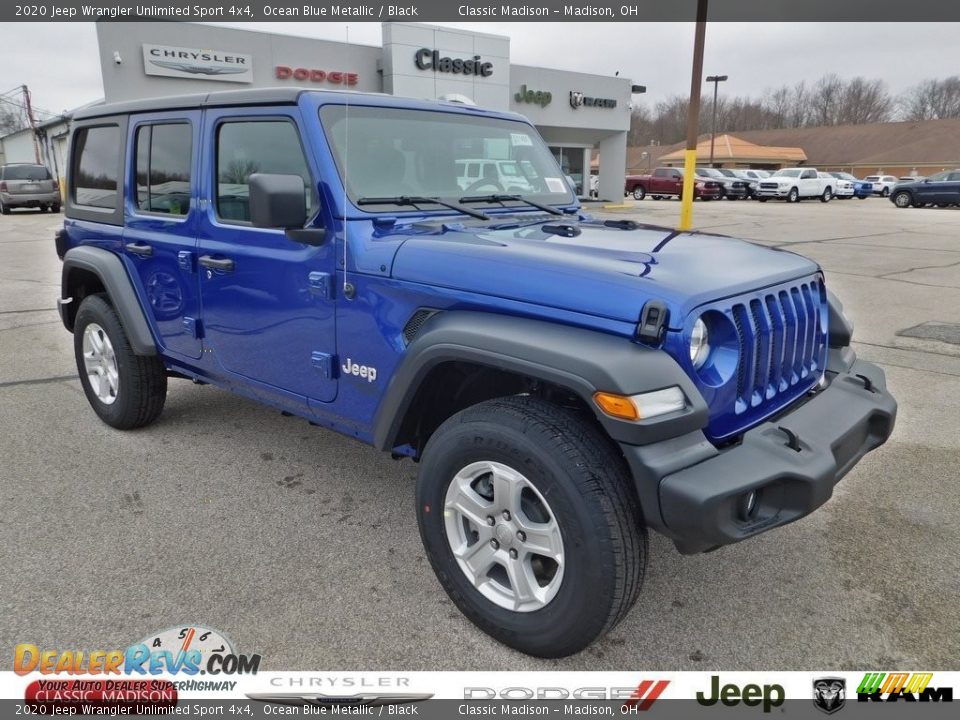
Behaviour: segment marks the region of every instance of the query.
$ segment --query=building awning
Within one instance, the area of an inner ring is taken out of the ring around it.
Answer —
[[[781,165],[802,163],[808,160],[803,148],[795,147],[761,146],[728,134],[724,134],[716,137],[714,145],[714,163],[727,166],[760,164]],[[685,150],[682,148],[663,155],[659,159],[659,164],[668,164],[683,163]],[[709,160],[711,143],[708,136],[697,144],[696,151],[698,162]]]

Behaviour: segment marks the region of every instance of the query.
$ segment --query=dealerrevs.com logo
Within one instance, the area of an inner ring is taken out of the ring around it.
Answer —
[[[211,675],[256,674],[261,660],[260,654],[248,655],[235,653],[231,643],[218,631],[200,626],[185,626],[172,628],[152,634],[123,650],[42,649],[31,643],[19,643],[14,650],[14,672],[19,675],[38,672],[44,675],[117,675],[140,676],[168,674]]]

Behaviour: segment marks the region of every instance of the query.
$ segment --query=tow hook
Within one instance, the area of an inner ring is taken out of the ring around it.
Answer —
[[[778,429],[785,433],[788,439],[786,446],[796,452],[801,452],[802,448],[801,449],[799,438],[797,434],[791,430],[783,426],[779,426]]]

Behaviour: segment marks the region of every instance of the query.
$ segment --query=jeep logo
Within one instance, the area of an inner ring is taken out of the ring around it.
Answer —
[[[710,696],[702,692],[697,692],[696,697],[697,701],[700,705],[709,706],[715,705],[718,701],[729,707],[736,706],[742,702],[744,706],[753,707],[761,705],[765,714],[771,712],[772,708],[781,706],[785,699],[784,687],[778,684],[765,685],[747,684],[742,689],[734,684],[727,684],[720,688],[719,676],[715,675],[711,678]]]
[[[370,366],[360,365],[347,358],[341,368],[344,374],[349,375],[356,376],[367,379],[367,381],[371,383],[375,381],[377,374],[377,368]]]

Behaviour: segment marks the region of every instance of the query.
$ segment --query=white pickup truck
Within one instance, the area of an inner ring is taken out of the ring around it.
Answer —
[[[783,199],[789,202],[797,202],[805,198],[818,198],[823,202],[829,202],[834,196],[836,180],[818,172],[816,168],[785,168],[777,171],[772,175],[760,182],[756,194],[758,201],[763,202],[769,199]]]

